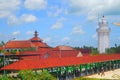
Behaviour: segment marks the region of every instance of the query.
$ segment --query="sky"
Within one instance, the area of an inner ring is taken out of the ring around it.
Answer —
[[[113,24],[113,22],[120,22],[120,7],[119,9],[120,4],[120,0],[0,0],[0,41],[2,41],[6,42],[10,40],[16,39],[17,40],[27,40],[33,37],[34,36],[34,32],[37,31],[39,35],[40,38],[44,40],[42,41],[46,43],[49,45],[54,47],[58,45],[66,45],[73,46],[73,47],[77,46],[81,47],[85,45],[88,46],[92,46],[97,47],[97,35],[96,30],[98,27],[98,22],[100,18],[104,15],[108,23],[108,27],[111,28],[110,37],[110,46],[114,46],[114,44],[120,44],[120,36],[119,31],[120,33],[120,27]]]

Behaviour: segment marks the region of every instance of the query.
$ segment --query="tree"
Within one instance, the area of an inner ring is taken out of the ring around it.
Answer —
[[[109,53],[115,53],[116,52],[114,47],[113,47],[106,49],[106,51],[104,52]]]
[[[56,78],[54,78],[51,74],[46,71],[42,71],[44,72],[40,73],[40,77],[41,75],[40,80],[56,80]]]
[[[99,53],[100,52],[96,49],[98,48],[93,48],[92,51],[92,55],[95,55]]]
[[[72,47],[76,50],[79,50],[81,48],[79,47]]]
[[[16,54],[17,50],[11,50],[12,55],[13,54]]]
[[[0,76],[0,80],[19,80],[10,76]]]
[[[18,75],[21,79],[22,80],[36,80],[34,76],[35,76],[32,71],[33,70],[21,70],[23,71],[19,71]]]
[[[115,44],[115,47],[113,47],[106,49],[106,53],[120,53],[120,45]]]
[[[23,80],[56,80],[56,78],[54,78],[51,74],[46,71],[41,72],[36,74],[37,73],[35,73],[31,70],[21,70],[23,71],[19,71],[18,76]]]
[[[5,45],[4,41],[1,41],[0,43],[0,47],[1,46]]]

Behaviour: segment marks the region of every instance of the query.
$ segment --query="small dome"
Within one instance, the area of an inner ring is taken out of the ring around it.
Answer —
[[[30,40],[34,42],[35,41],[37,41],[40,42],[38,41],[42,42],[43,40],[42,39],[38,37],[38,32],[36,30],[34,33],[34,37],[30,39]]]
[[[38,37],[34,37],[29,40],[33,41],[44,41]]]

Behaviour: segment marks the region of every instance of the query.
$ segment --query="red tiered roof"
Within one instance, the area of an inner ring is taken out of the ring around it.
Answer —
[[[25,48],[36,47],[37,49],[42,48],[50,48],[46,43],[42,42],[42,39],[36,36],[38,36],[38,35],[36,30],[34,36],[34,37],[28,40],[25,40],[21,41],[23,40],[16,41],[18,40],[9,41],[6,43],[5,48],[12,48],[10,49],[15,48]]]
[[[72,57],[60,58],[49,58],[45,59],[33,60],[21,60],[13,63],[9,65],[2,68],[0,69],[5,70],[21,70],[34,69],[49,68],[55,67],[68,66],[76,65],[85,64],[97,62],[101,62],[113,60],[120,60],[120,54],[114,54],[104,55],[105,54],[101,55],[89,56],[78,57],[80,58],[76,57]]]
[[[10,41],[6,43],[5,48],[26,48],[35,47],[30,41],[26,40],[22,41],[23,40],[19,41],[21,40],[18,41],[16,40],[14,41]]]
[[[49,46],[45,43],[44,43],[42,39],[38,37],[37,31],[35,31],[34,37],[29,40],[33,43],[31,44],[33,44],[38,48],[42,48],[40,47],[44,48],[48,48]]]
[[[42,39],[38,37],[38,32],[36,31],[35,30],[34,37],[30,39],[32,43],[33,42],[36,41],[39,42],[37,41],[42,42]]]
[[[38,37],[34,37],[29,40],[34,41],[38,40],[36,41],[42,41],[42,39]]]
[[[44,47],[42,48],[46,47],[44,48],[49,47],[46,43],[40,42],[32,42],[32,44],[33,44],[37,47]]]

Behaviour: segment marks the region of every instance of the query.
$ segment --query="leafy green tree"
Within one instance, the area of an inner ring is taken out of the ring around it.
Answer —
[[[76,50],[79,50],[81,48],[79,47],[72,47]]]
[[[116,47],[115,46],[116,50],[115,49],[116,53],[120,53],[120,45]]]
[[[56,78],[54,78],[51,74],[46,71],[42,71],[44,72],[40,73],[40,77],[41,75],[40,80],[56,80]]]
[[[92,55],[95,55],[99,53],[100,52],[96,49],[98,48],[93,48],[92,51]]]
[[[12,55],[13,54],[16,54],[17,50],[11,50]]]
[[[18,76],[23,80],[36,80],[34,79],[35,77],[34,78],[35,74],[31,71],[33,70],[22,70],[21,72],[20,70]]]
[[[0,42],[0,46],[2,46],[6,44],[4,43],[6,42],[2,41]]]
[[[1,50],[0,53],[6,54],[4,53],[8,52],[5,50]]]
[[[37,73],[35,73],[31,70],[23,70],[18,72],[20,73],[18,75],[21,79],[26,80],[56,80],[56,78],[54,78],[51,74],[46,71],[41,72],[36,74]]]
[[[115,47],[112,47],[108,49],[106,49],[106,53],[120,53],[120,45],[115,44]]]
[[[115,53],[115,48],[108,48],[108,50],[107,48],[105,52],[108,53]]]
[[[18,80],[18,78],[14,78],[10,76],[0,76],[0,80]]]

